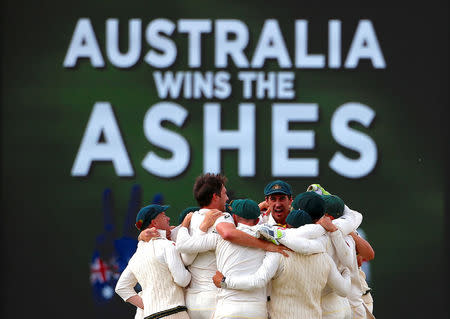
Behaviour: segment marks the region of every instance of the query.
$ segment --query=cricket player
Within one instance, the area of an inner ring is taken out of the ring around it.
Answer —
[[[188,285],[191,279],[191,275],[186,269],[175,247],[175,243],[167,239],[170,234],[170,218],[166,216],[165,212],[169,206],[162,206],[153,204],[145,207],[140,210],[136,218],[136,226],[139,231],[146,229],[155,228],[160,235],[147,242],[140,241],[135,253],[129,261],[128,265],[122,273],[117,283],[115,291],[123,300],[132,304],[143,310],[136,313],[136,319],[168,318],[166,319],[189,319],[182,288]],[[143,290],[140,295],[136,294],[134,287],[139,282]]]

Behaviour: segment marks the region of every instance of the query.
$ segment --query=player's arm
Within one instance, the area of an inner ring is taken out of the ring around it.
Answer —
[[[326,231],[319,225],[313,224],[309,224],[296,228],[289,228],[281,231],[285,234],[283,237],[279,239],[279,242],[284,245],[293,250],[302,254],[311,254],[325,252],[326,250],[327,239],[325,235]]]
[[[349,269],[345,267],[341,275],[336,266],[336,265],[332,259],[327,253],[323,255],[327,258],[330,265],[330,270],[329,275],[327,280],[327,284],[339,295],[343,297],[347,297],[350,292],[351,288],[351,281]]]
[[[115,288],[115,292],[126,302],[128,302],[139,308],[144,309],[144,305],[142,299],[136,292],[134,288],[138,282],[134,275],[128,267],[126,267],[123,272],[122,272],[118,281]]]
[[[355,242],[355,246],[357,254],[367,261],[374,259],[375,254],[373,249],[369,243],[355,232],[353,232],[349,234],[353,239]]]
[[[234,223],[224,222],[219,222],[215,227],[216,231],[219,233],[222,238],[236,244],[243,246],[263,249],[263,250],[280,253],[288,257],[288,254],[284,251],[290,249],[282,245],[276,245],[270,242],[260,239],[254,237],[244,232],[239,230],[235,227]]]
[[[227,276],[223,283],[223,274],[217,271],[215,276],[213,278],[215,285],[220,288],[234,289],[245,290],[250,290],[256,288],[260,288],[265,287],[270,280],[275,276],[279,267],[281,258],[280,254],[269,252],[267,252],[262,264],[254,274],[250,276],[247,275],[243,276],[237,275]]]
[[[185,267],[181,258],[173,242],[168,241],[164,244],[166,244],[164,258],[171,273],[175,283],[181,287],[186,287],[189,283],[191,279],[191,275],[189,271]]]
[[[346,243],[343,237],[342,233],[335,224],[333,224],[330,218],[324,215],[317,223],[321,225],[328,233],[332,243],[335,248],[336,254],[341,264],[345,267],[351,268],[353,264],[355,256],[352,252],[352,248]]]
[[[177,239],[176,244],[177,250],[181,253],[188,254],[192,254],[204,252],[215,249],[218,238],[218,235],[213,233],[206,234],[203,230],[200,235],[196,236],[190,236],[188,229],[192,217],[192,213],[189,213],[185,218],[182,223],[177,235]],[[214,217],[214,213],[209,214],[207,213],[200,227],[202,229],[202,226],[207,228],[206,230],[213,225],[215,221],[219,216]],[[220,215],[222,213],[218,211]]]
[[[356,230],[360,225],[362,221],[362,214],[356,211],[351,209],[346,205],[344,207],[344,215],[332,221],[335,226],[337,226],[344,236],[345,236]]]

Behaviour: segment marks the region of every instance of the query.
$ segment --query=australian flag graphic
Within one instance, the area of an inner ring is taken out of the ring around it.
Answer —
[[[113,203],[112,192],[108,187],[104,190],[102,198],[102,204],[104,228],[102,233],[96,237],[95,247],[90,264],[90,282],[92,287],[93,297],[95,302],[100,305],[109,303],[114,298],[115,292],[115,287],[120,275],[127,265],[129,260],[137,249],[137,232],[134,226],[137,213],[141,207],[141,197],[142,191],[140,185],[136,184],[132,186],[126,217],[123,223],[122,237],[118,238],[115,229],[113,219]],[[154,197],[152,203],[163,204],[163,195],[158,193]],[[139,284],[134,288],[138,292],[141,290]]]

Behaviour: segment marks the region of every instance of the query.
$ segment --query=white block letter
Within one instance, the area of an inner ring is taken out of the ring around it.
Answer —
[[[289,149],[314,149],[315,140],[315,135],[314,131],[307,131],[295,132],[289,131],[289,122],[318,122],[318,108],[317,104],[296,103],[292,104],[277,103],[272,106],[272,176],[297,177],[318,177],[319,165],[318,160],[314,158],[289,159]]]
[[[321,54],[308,54],[308,20],[296,20],[295,25],[295,55],[296,53],[295,63],[297,68],[324,68],[325,64],[325,57]]]
[[[152,151],[147,154],[142,162],[142,166],[148,171],[156,176],[168,178],[174,177],[179,175],[187,168],[190,158],[190,147],[186,140],[180,135],[161,126],[162,121],[169,121],[181,128],[188,114],[184,108],[177,104],[170,102],[160,102],[151,107],[147,112],[144,118],[144,133],[148,141],[161,148],[173,153],[172,157],[168,159],[162,158]]]
[[[63,66],[67,68],[75,67],[79,58],[89,58],[92,66],[97,68],[105,66],[103,58],[96,39],[94,31],[91,24],[90,19],[86,18],[82,18],[78,20],[70,45],[63,63]]]
[[[71,172],[71,176],[86,176],[89,172],[91,165],[93,161],[112,161],[115,171],[118,176],[133,176],[134,172],[127,153],[120,131],[111,106],[108,102],[96,102],[91,114],[79,149]],[[104,142],[98,142],[103,133]]]
[[[119,49],[119,20],[110,18],[106,22],[106,51],[110,62],[115,66],[121,68],[130,68],[138,62],[141,52],[141,19],[131,19],[129,22],[129,28],[128,35],[129,39],[128,48],[128,52],[124,54],[121,53]]]
[[[243,51],[247,46],[249,39],[248,28],[244,23],[238,20],[217,20],[215,24],[215,66],[219,68],[228,67],[228,55],[231,57],[237,67],[244,68],[248,68],[248,61]],[[230,40],[227,36],[234,33],[236,39]]]
[[[364,127],[369,127],[376,113],[368,106],[358,103],[353,102],[344,104],[337,109],[333,115],[331,122],[331,127],[332,135],[336,142],[345,147],[360,153],[359,159],[351,159],[346,157],[340,152],[336,152],[328,165],[337,173],[348,178],[360,178],[369,174],[375,167],[377,160],[377,147],[374,141],[368,136],[349,127],[349,122],[354,121],[361,123]]]
[[[204,172],[219,173],[221,170],[221,149],[238,149],[238,172],[239,176],[255,176],[255,108],[254,104],[246,103],[239,104],[238,120],[240,128],[236,131],[227,130],[221,130],[220,121],[221,123],[221,106],[216,103],[205,103],[204,108]]]
[[[148,44],[162,52],[163,53],[159,53],[152,49],[147,53],[145,57],[145,61],[150,65],[156,68],[165,68],[171,66],[175,62],[177,54],[177,49],[175,44],[172,39],[162,36],[161,33],[170,36],[173,32],[175,28],[175,24],[169,20],[165,19],[157,19],[148,24],[146,31],[146,39]]]
[[[329,47],[328,64],[330,68],[339,68],[341,65],[341,20],[329,20],[329,40],[328,45]]]
[[[212,28],[211,20],[188,20],[183,19],[178,21],[178,31],[181,33],[188,33],[188,63],[189,67],[201,67],[201,33],[210,33]]]
[[[385,68],[386,64],[377,39],[371,20],[361,20],[358,26],[353,39],[345,64],[345,68],[356,68],[358,63],[361,58],[366,58],[372,60],[372,65],[376,68]]]
[[[277,59],[279,66],[283,68],[290,68],[292,65],[284,40],[277,21],[278,20],[270,19],[265,21],[253,58],[251,63],[253,68],[259,68],[263,67],[266,59],[271,58]]]

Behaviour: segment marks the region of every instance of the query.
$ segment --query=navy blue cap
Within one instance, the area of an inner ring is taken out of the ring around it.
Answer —
[[[179,218],[179,224],[181,224],[188,213],[197,211],[201,208],[199,207],[187,207],[180,213]]]
[[[235,199],[237,200],[233,200],[230,206],[231,213],[246,219],[255,219],[259,218],[260,214],[260,210],[258,204],[254,201],[250,199]]]
[[[342,216],[343,215],[344,207],[345,205],[343,200],[339,197],[335,195],[322,195],[323,200],[324,198],[325,206],[325,212],[334,217],[334,218],[338,218]]]
[[[295,197],[292,203],[292,207],[295,209],[305,210],[311,217],[314,220],[321,218],[324,214],[325,206],[325,202],[322,196],[312,191],[308,191],[310,192],[305,192],[301,193]]]
[[[167,205],[163,206],[155,204],[151,204],[140,209],[140,210],[137,215],[136,219],[136,223],[135,225],[138,230],[141,231],[147,228],[153,219],[155,218],[161,213],[167,210],[170,206]]]
[[[267,184],[264,190],[264,195],[267,196],[273,194],[284,194],[290,196],[292,195],[292,191],[291,186],[287,183],[278,179]]]
[[[289,213],[289,214],[286,219],[286,223],[295,228],[297,228],[306,224],[310,224],[312,223],[312,219],[311,217],[306,211],[302,210],[294,210]]]

